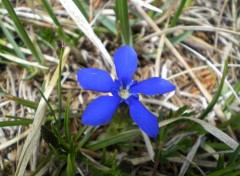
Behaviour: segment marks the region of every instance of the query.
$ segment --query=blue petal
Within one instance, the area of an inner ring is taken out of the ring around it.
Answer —
[[[82,118],[82,123],[86,125],[95,126],[96,126],[108,123],[110,121],[120,102],[120,98],[119,97],[111,96],[101,96],[91,102],[87,107],[83,113]]]
[[[140,93],[148,95],[163,94],[164,94],[171,91],[175,90],[175,86],[168,81],[164,79],[156,77],[154,77],[140,82],[134,85],[130,88],[130,92],[133,93]]]
[[[128,100],[129,107],[130,111],[130,114],[132,118],[140,128],[143,131],[148,135],[151,137],[156,138],[159,132],[158,121],[156,117],[147,109],[135,98],[134,97],[130,97]]]
[[[123,87],[124,85],[124,89],[132,80],[132,76],[135,71],[136,71],[137,67],[137,55],[135,51],[132,47],[128,46],[125,46],[121,47],[115,52],[114,57],[114,61],[116,69],[117,75],[122,84]]]
[[[109,73],[103,70],[98,69],[94,68],[86,68],[78,71],[77,75],[79,84],[85,89],[87,90],[91,90],[101,92],[110,92],[114,84],[112,79]]]

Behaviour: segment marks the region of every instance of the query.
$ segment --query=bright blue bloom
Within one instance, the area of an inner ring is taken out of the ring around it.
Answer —
[[[100,92],[111,92],[112,96],[101,96],[89,103],[82,116],[82,120],[83,124],[92,126],[96,126],[108,123],[111,119],[114,113],[118,107],[120,103],[126,103],[129,107],[130,111],[130,115],[134,121],[140,128],[142,130],[151,137],[157,137],[159,130],[157,117],[156,117],[138,101],[139,97],[138,94],[141,93],[147,95],[164,94],[171,91],[175,90],[175,86],[166,80],[156,77],[151,78],[143,81],[138,82],[132,79],[132,77],[137,68],[137,55],[135,51],[132,47],[128,46],[123,46],[116,51],[114,55],[114,61],[118,78],[118,79],[113,80],[108,72],[99,69],[93,68],[87,68],[79,70],[77,74],[79,83],[84,89],[89,90]]]

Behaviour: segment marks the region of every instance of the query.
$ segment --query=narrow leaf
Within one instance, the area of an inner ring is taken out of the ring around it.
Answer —
[[[132,40],[131,31],[129,23],[128,10],[128,4],[127,0],[117,0],[115,1],[116,5],[116,14],[118,21],[119,19],[120,25],[120,30],[124,45],[132,45]]]
[[[40,65],[41,64],[43,63],[43,59],[42,54],[38,52],[36,48],[34,46],[23,26],[20,21],[13,8],[9,0],[2,0],[3,5],[4,5],[7,10],[9,15],[13,21],[20,36],[23,41],[26,45],[31,51],[33,55]]]
[[[212,100],[209,104],[207,108],[204,111],[198,118],[200,119],[204,119],[206,116],[213,108],[217,102],[217,101],[219,98],[221,94],[222,90],[225,80],[225,79],[227,75],[228,69],[228,64],[226,59],[224,66],[224,69],[222,78],[218,89],[215,95]]]

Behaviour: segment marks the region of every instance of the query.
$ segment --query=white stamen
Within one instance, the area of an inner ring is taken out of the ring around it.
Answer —
[[[126,89],[121,89],[119,93],[119,96],[124,99],[127,99],[130,95],[129,91]]]

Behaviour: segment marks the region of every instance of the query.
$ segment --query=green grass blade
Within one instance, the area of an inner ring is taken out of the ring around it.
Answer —
[[[0,20],[0,25],[3,31],[3,32],[7,38],[10,43],[12,44],[14,51],[18,57],[24,60],[26,60],[25,56],[24,55],[21,51],[14,39],[10,31],[8,30],[7,29],[4,24],[1,20],[1,17]]]
[[[140,136],[138,135],[142,135],[141,134],[140,130],[132,130],[130,131],[124,132],[120,134],[113,136],[110,137],[106,139],[96,142],[97,143],[87,145],[86,148],[95,151],[93,150],[98,150],[114,144],[118,144],[119,143],[128,141],[135,137]]]
[[[48,100],[46,98],[43,93],[40,89],[38,89],[42,97],[45,101],[47,104],[47,105],[52,113],[54,117],[54,119],[57,123],[57,119],[54,111]]]
[[[220,155],[217,162],[217,170],[223,169],[224,167],[224,155]]]
[[[91,128],[89,131],[83,138],[79,143],[77,148],[80,148],[84,146],[93,133],[97,128]]]
[[[32,174],[31,176],[33,176],[37,175],[40,170],[49,162],[52,161],[49,159],[51,159],[53,152],[49,152],[47,156],[45,158],[40,164],[37,168]]]
[[[71,161],[74,159],[72,159],[72,155],[70,154],[68,154],[67,163],[67,175],[70,176],[74,176],[75,174],[75,172],[73,168],[74,168],[74,166],[75,162]]]
[[[185,32],[184,32],[181,34],[174,37],[170,39],[171,43],[173,43],[175,46],[175,44],[180,42],[184,40],[193,34],[193,31],[187,31]]]
[[[218,89],[215,96],[214,96],[212,100],[209,104],[205,111],[197,118],[202,119],[204,119],[206,116],[213,108],[217,102],[218,98],[220,97],[221,93],[225,80],[226,77],[228,72],[228,63],[226,59],[224,66],[224,68],[222,78]]]
[[[71,94],[69,92],[68,96],[65,110],[64,123],[64,129],[65,135],[68,141],[70,142],[70,129],[69,127],[70,123],[69,125],[70,111],[70,98]]]
[[[116,9],[117,22],[119,19],[120,23],[120,29],[123,42],[126,45],[132,45],[132,40],[131,31],[129,23],[128,12],[128,4],[127,0],[116,0]]]
[[[235,168],[239,166],[240,162],[239,160],[238,162],[235,162],[237,163],[230,165],[232,166],[229,166],[217,171],[207,175],[208,176],[221,176],[225,174],[229,175],[230,176],[231,175],[230,171],[231,173]]]
[[[8,0],[2,0],[3,5],[4,5],[7,10],[9,15],[13,21],[20,36],[23,41],[26,45],[31,51],[34,57],[38,63],[42,65],[44,60],[42,54],[35,48],[33,43],[30,39],[29,36],[25,30],[19,19],[10,3]]]
[[[62,27],[55,14],[53,10],[51,5],[50,5],[49,1],[45,0],[41,0],[50,17],[51,17],[54,23],[57,27],[57,30],[59,35],[62,39],[68,43],[70,43],[70,39],[65,33]]]
[[[234,94],[233,96],[232,94],[225,102],[225,107],[222,109],[226,110],[227,107],[231,105],[231,102],[232,104],[235,98]],[[240,82],[238,82],[234,87],[234,91],[238,94],[240,90]]]
[[[37,109],[38,105],[38,103],[28,100],[27,100],[13,96],[1,91],[0,89],[0,93],[4,96],[9,100],[11,100],[22,105],[32,109]]]
[[[73,0],[73,1],[77,7],[81,12],[85,18],[86,19],[88,19],[88,16],[83,4],[83,2],[79,0]]]
[[[181,14],[186,2],[186,0],[182,0],[180,5],[178,9],[176,14],[172,20],[170,24],[171,24],[170,27],[174,27],[178,21],[179,17]]]
[[[62,65],[63,49],[63,45],[60,49],[59,60],[59,65],[58,80],[57,84],[58,92],[58,103],[59,101],[58,106],[59,109],[58,110],[59,112],[57,124],[59,129],[60,129],[61,112],[62,106],[62,98],[61,89],[62,91],[61,86],[61,81],[62,69],[61,71]]]
[[[20,119],[18,120],[10,121],[6,121],[0,122],[0,127],[15,126],[23,125],[27,125],[32,124],[33,120],[29,119]]]
[[[236,161],[239,156],[240,150],[240,145],[239,145],[231,156],[227,164],[227,166],[229,166],[235,163],[233,162],[237,162]]]
[[[59,133],[58,129],[52,124],[52,130],[54,131],[52,131],[57,138],[58,138],[59,143],[65,150],[69,150],[70,147],[68,143],[67,144]]]
[[[49,2],[50,1],[45,0],[41,0],[42,3],[50,16],[55,24],[56,25],[60,27],[61,26],[56,16],[55,15],[53,10]]]
[[[87,126],[85,126],[81,127],[81,128],[78,132],[74,137],[74,142],[78,142],[77,141],[81,136],[83,133],[87,128]]]
[[[107,18],[107,17],[103,15],[99,15],[98,20],[100,22],[112,33],[115,35],[117,34],[116,29],[116,23],[115,23],[111,20]]]

